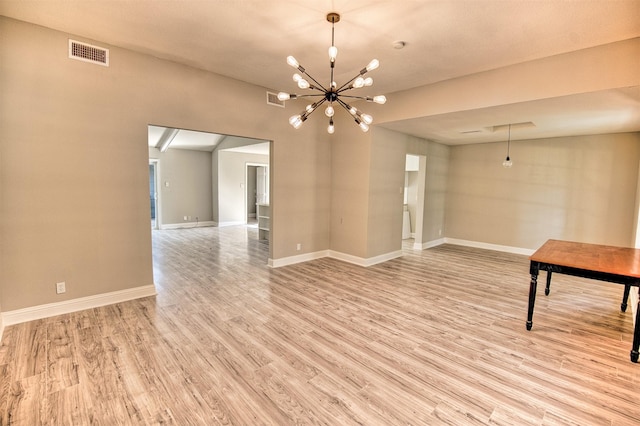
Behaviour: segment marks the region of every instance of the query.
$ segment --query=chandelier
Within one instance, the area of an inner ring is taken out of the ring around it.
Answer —
[[[319,97],[316,101],[306,106],[305,110],[289,118],[289,123],[296,129],[300,128],[310,115],[323,104],[328,103],[325,109],[325,115],[329,118],[328,133],[333,134],[335,130],[333,118],[335,111],[334,105],[339,105],[349,112],[361,129],[365,132],[369,130],[369,126],[373,121],[372,116],[361,111],[345,102],[344,99],[356,99],[383,104],[387,101],[384,95],[372,96],[356,96],[344,94],[351,90],[373,85],[373,79],[369,77],[363,77],[366,73],[379,67],[379,61],[374,59],[354,77],[342,85],[338,87],[334,79],[335,60],[338,52],[334,42],[334,26],[340,19],[340,14],[331,12],[325,17],[332,25],[332,35],[331,46],[328,51],[330,60],[330,82],[328,88],[321,84],[304,69],[293,56],[287,56],[287,63],[302,74],[295,73],[292,77],[300,89],[309,89],[315,93],[299,95],[282,92],[278,93],[278,99],[282,101],[306,97]],[[308,77],[309,81],[304,76]]]

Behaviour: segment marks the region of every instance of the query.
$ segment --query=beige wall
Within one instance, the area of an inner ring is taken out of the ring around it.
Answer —
[[[369,195],[367,210],[368,215],[367,226],[367,258],[379,256],[402,249],[402,221],[404,197],[404,182],[407,148],[406,143],[397,143],[396,135],[403,138],[407,136],[381,128],[372,129],[371,157],[369,162],[370,176],[369,185],[367,190]]]
[[[404,155],[410,153],[427,157],[423,241],[437,240],[441,229],[450,237],[520,247],[533,247],[564,220],[563,236],[589,241],[623,243],[632,234],[638,164],[638,135],[611,135],[583,138],[513,143],[515,181],[504,176],[500,164],[504,151],[504,143],[452,148],[376,127],[364,135],[349,118],[336,117],[336,135],[326,135],[326,121],[312,118],[297,132],[287,124],[288,117],[304,108],[304,102],[288,102],[285,109],[266,105],[264,88],[89,40],[84,41],[111,48],[109,68],[67,59],[67,34],[0,17],[0,271],[0,300],[5,311],[152,284],[151,237],[149,222],[147,125],[152,124],[271,140],[270,170],[272,219],[270,257],[274,260],[328,249],[365,259],[398,250],[401,234]],[[637,84],[637,67],[628,67],[640,51],[638,39],[458,79],[388,96],[388,104],[369,108],[377,123],[423,115]],[[563,163],[550,163],[546,151],[560,150]],[[55,295],[55,281],[67,281],[67,294]],[[503,216],[499,224],[484,209]],[[494,160],[500,171],[487,171]],[[482,158],[482,167],[470,158]],[[550,210],[539,205],[552,202]]]
[[[295,130],[288,124],[288,117],[303,110],[306,104],[298,102],[291,106],[287,105],[287,116],[284,120],[289,131],[293,131],[298,139],[292,143],[285,144],[280,140],[275,140],[272,144],[270,176],[271,225],[270,240],[275,246],[272,258],[275,259],[326,250],[330,247],[329,233],[331,178],[331,147],[325,130],[327,124],[318,117],[307,120],[301,129]],[[297,243],[301,243],[302,251],[297,251]]]
[[[331,250],[362,258],[367,258],[368,207],[369,203],[369,183],[371,148],[371,133],[363,133],[360,128],[346,121],[342,126],[336,128],[336,133],[330,137],[331,143]]]
[[[449,153],[449,147],[419,138],[375,126],[367,133],[362,133],[358,127],[352,126],[340,130],[341,139],[332,139],[331,250],[367,259],[397,252],[402,247],[402,221],[404,177],[406,154],[426,156],[426,178],[422,186],[424,193],[422,242],[433,241],[444,237],[444,219]]]
[[[511,142],[511,157],[515,165],[510,169],[503,168],[501,163],[506,153],[506,143],[458,146],[451,149],[446,215],[446,237],[534,250],[549,238],[626,246],[633,246],[635,242],[633,235],[640,150],[640,133],[626,133]]]
[[[162,154],[156,149],[150,148],[150,158],[155,158],[159,160],[158,177],[158,191],[161,202],[160,225],[180,224],[185,222],[184,216],[191,216],[190,222],[205,222],[213,220],[212,205],[212,175],[211,152],[181,149],[169,149]]]
[[[272,140],[272,201],[275,217],[270,248],[272,259],[295,254],[295,244],[300,241],[304,251],[328,249],[330,158],[326,137],[310,126],[296,132],[287,123],[292,110],[268,106],[265,101],[265,89],[184,66],[78,37],[74,38],[110,48],[110,67],[103,67],[67,59],[69,35],[0,17],[0,112],[0,190],[1,298],[6,311],[152,284],[151,237],[149,222],[147,124],[153,124]],[[55,295],[55,283],[62,280],[67,282],[67,293]]]

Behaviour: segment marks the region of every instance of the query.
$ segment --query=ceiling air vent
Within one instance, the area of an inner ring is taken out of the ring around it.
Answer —
[[[276,106],[284,108],[285,106],[285,102],[278,99],[278,97],[276,93],[268,92],[269,91],[266,92],[267,98],[267,104]]]
[[[109,66],[109,50],[104,48],[95,46],[77,41],[69,39],[69,58],[97,64],[104,66]]]

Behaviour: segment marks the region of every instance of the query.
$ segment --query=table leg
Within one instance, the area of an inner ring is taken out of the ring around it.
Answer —
[[[546,282],[545,293],[546,297],[549,293],[550,291],[550,286],[552,274],[552,272],[551,270],[547,270],[547,277]]]
[[[630,291],[630,285],[626,284],[625,285],[624,292],[622,301],[621,306],[621,311],[626,313],[627,303]]]
[[[537,284],[538,270],[532,271],[531,275],[531,279],[529,295],[528,313],[526,325],[526,330],[531,330],[532,326],[532,319],[534,308],[536,293],[537,288]]]
[[[640,335],[640,301],[639,299],[636,314],[636,318],[634,330],[634,333],[632,349],[630,353],[630,358],[632,362],[637,363],[639,357]],[[639,297],[640,295],[640,287],[639,289]]]

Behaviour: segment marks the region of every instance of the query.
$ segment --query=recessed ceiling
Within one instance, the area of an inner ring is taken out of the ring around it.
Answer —
[[[163,1],[83,1],[51,0],[15,1],[0,0],[0,14],[65,32],[87,40],[122,47],[196,67],[265,87],[273,91],[293,91],[295,87],[285,58],[292,54],[316,77],[328,70],[327,48],[331,40],[331,27],[324,18],[329,11],[340,12],[341,20],[335,27],[335,41],[339,50],[335,79],[339,84],[349,79],[375,56],[382,65],[372,73],[375,94],[385,94],[515,64],[623,40],[640,37],[640,0],[546,1],[464,0],[418,1],[325,0]],[[622,131],[640,131],[639,104],[636,88],[626,90],[549,100],[517,105],[516,120],[534,122],[532,137],[584,131],[586,125],[591,132]],[[462,111],[442,116],[421,118],[384,125],[391,128],[449,144],[482,142],[497,140],[479,132],[469,133],[460,141],[460,131],[468,131],[511,121],[505,108],[498,107],[475,111]],[[406,43],[402,49],[393,48],[399,39]],[[585,108],[584,100],[597,103]]]
[[[148,146],[154,148],[160,148],[167,131],[178,130],[175,132],[170,132],[172,138],[170,142],[169,149],[181,149],[212,152],[216,149],[253,154],[269,155],[269,142],[262,140],[223,135],[214,133],[182,129],[176,129],[160,126],[148,125]],[[226,139],[231,144],[222,144]]]
[[[554,98],[451,113],[385,123],[383,127],[446,144],[455,145],[501,141],[507,141],[507,123],[516,123],[511,130],[511,140],[520,140],[610,133],[633,132],[640,130],[640,87],[636,86],[628,88],[602,91]]]

